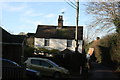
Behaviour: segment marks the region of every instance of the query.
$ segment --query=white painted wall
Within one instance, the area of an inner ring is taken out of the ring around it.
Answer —
[[[67,40],[65,39],[49,39],[49,46],[44,46],[44,40],[46,39],[42,38],[35,38],[34,42],[35,41],[34,43],[35,47],[43,47],[49,49],[57,49],[61,51],[62,51],[67,48],[67,42]],[[75,40],[72,40],[72,45],[73,46],[69,47],[68,48],[69,49],[73,51],[75,51]],[[78,50],[80,52],[82,52],[82,42],[80,39],[79,44],[80,44]]]
[[[44,47],[44,38],[34,38],[34,46],[37,47]]]
[[[57,49],[61,51],[65,49],[66,49],[67,44],[67,40],[63,39],[50,39],[50,47],[54,49]]]

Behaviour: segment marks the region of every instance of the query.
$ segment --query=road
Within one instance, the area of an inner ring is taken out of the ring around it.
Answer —
[[[93,62],[92,63],[93,68],[94,66],[93,70],[90,71],[87,75],[79,76],[73,76],[69,79],[66,80],[120,80],[120,72],[118,73],[117,73],[109,68],[109,67],[104,66],[104,65]],[[55,80],[51,78],[42,78],[44,79],[40,79],[43,80]],[[119,75],[119,76],[118,77],[118,75]]]
[[[93,62],[92,63],[93,67],[94,67],[92,71],[88,74],[88,76],[86,80],[120,80],[120,77],[118,76],[120,73],[119,71],[119,74],[114,71],[108,67],[104,66],[104,65]]]

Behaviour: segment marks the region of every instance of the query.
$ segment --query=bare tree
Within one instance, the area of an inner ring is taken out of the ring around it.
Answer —
[[[120,21],[119,10],[119,2],[91,2],[86,5],[87,7],[86,11],[89,15],[90,14],[94,15],[94,19],[90,25],[92,25],[88,27],[95,28],[96,29],[95,33],[99,31],[101,31],[108,32],[114,30],[112,29],[116,29],[117,33],[118,32],[118,28],[120,28],[120,26],[118,26],[118,23],[117,25],[115,24],[120,22],[117,21]]]

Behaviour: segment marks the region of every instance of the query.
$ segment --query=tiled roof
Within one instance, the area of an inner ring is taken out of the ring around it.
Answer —
[[[34,35],[38,38],[48,38],[61,39],[75,39],[75,26],[63,26],[62,29],[57,29],[57,26],[45,25],[38,25],[37,32],[36,30],[36,35]],[[83,39],[83,26],[79,26],[78,29],[78,39],[81,40]]]

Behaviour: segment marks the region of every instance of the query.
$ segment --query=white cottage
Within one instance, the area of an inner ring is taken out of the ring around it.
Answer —
[[[75,51],[75,26],[63,26],[63,16],[60,15],[58,19],[58,26],[46,25],[38,25],[34,42],[35,47],[40,47],[50,49],[57,49],[61,51],[65,50],[66,48],[71,50],[74,51]],[[82,52],[82,48],[83,34],[83,28],[84,27],[80,26],[78,28],[78,36],[79,46],[78,51],[81,52]]]

